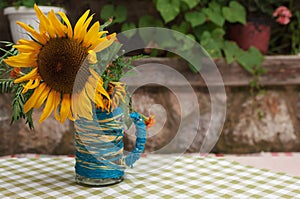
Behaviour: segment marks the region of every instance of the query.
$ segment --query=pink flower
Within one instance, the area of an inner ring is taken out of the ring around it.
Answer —
[[[292,15],[290,11],[287,7],[283,6],[278,7],[275,11],[274,10],[273,17],[278,17],[276,21],[280,24],[285,25],[289,23],[290,21],[290,17],[291,19]]]

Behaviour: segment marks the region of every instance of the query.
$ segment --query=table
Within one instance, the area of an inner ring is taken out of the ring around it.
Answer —
[[[236,162],[227,160],[223,158],[195,155],[181,155],[173,154],[171,155],[148,155],[142,158],[136,163],[134,168],[126,170],[125,180],[118,184],[105,187],[87,187],[78,185],[74,181],[74,158],[68,157],[14,158],[8,158],[0,159],[0,198],[76,198],[149,198],[153,199],[158,198],[266,198],[300,198],[300,178],[290,176],[284,173],[273,172],[268,170],[242,165]]]

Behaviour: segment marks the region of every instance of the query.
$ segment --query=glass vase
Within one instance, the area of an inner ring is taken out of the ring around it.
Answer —
[[[132,167],[134,162],[139,158],[141,153],[143,152],[146,141],[146,126],[143,121],[143,118],[137,113],[130,114],[136,127],[136,143],[134,149],[128,155],[124,156],[124,145],[123,141],[125,124],[124,119],[124,115],[122,109],[119,107],[110,112],[103,111],[100,109],[96,109],[93,120],[88,120],[83,118],[75,121],[75,136],[74,136],[76,152],[76,157],[75,170],[76,174],[75,181],[80,184],[94,186],[102,186],[115,184],[122,181],[126,167]]]

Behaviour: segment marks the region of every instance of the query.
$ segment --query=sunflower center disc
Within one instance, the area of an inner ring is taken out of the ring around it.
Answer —
[[[41,50],[38,57],[38,66],[39,72],[42,78],[46,83],[49,86],[57,91],[64,93],[72,93],[74,82],[78,71],[87,55],[87,49],[81,45],[75,40],[66,38],[56,38],[52,39],[47,43],[44,46]]]

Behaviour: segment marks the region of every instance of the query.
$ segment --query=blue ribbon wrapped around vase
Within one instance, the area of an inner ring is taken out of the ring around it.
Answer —
[[[125,167],[132,167],[135,161],[139,159],[142,152],[143,152],[146,141],[146,126],[141,116],[136,112],[131,113],[130,116],[132,118],[136,128],[136,141],[134,149],[125,157],[123,153],[124,145],[123,141],[124,133],[124,115],[122,109],[119,107],[110,112],[103,111],[100,109],[96,109],[95,117],[94,120],[88,120],[83,118],[75,122],[76,133],[75,131],[76,162],[75,166],[76,176],[76,182],[81,184],[90,185],[107,185],[117,183],[123,180]]]

